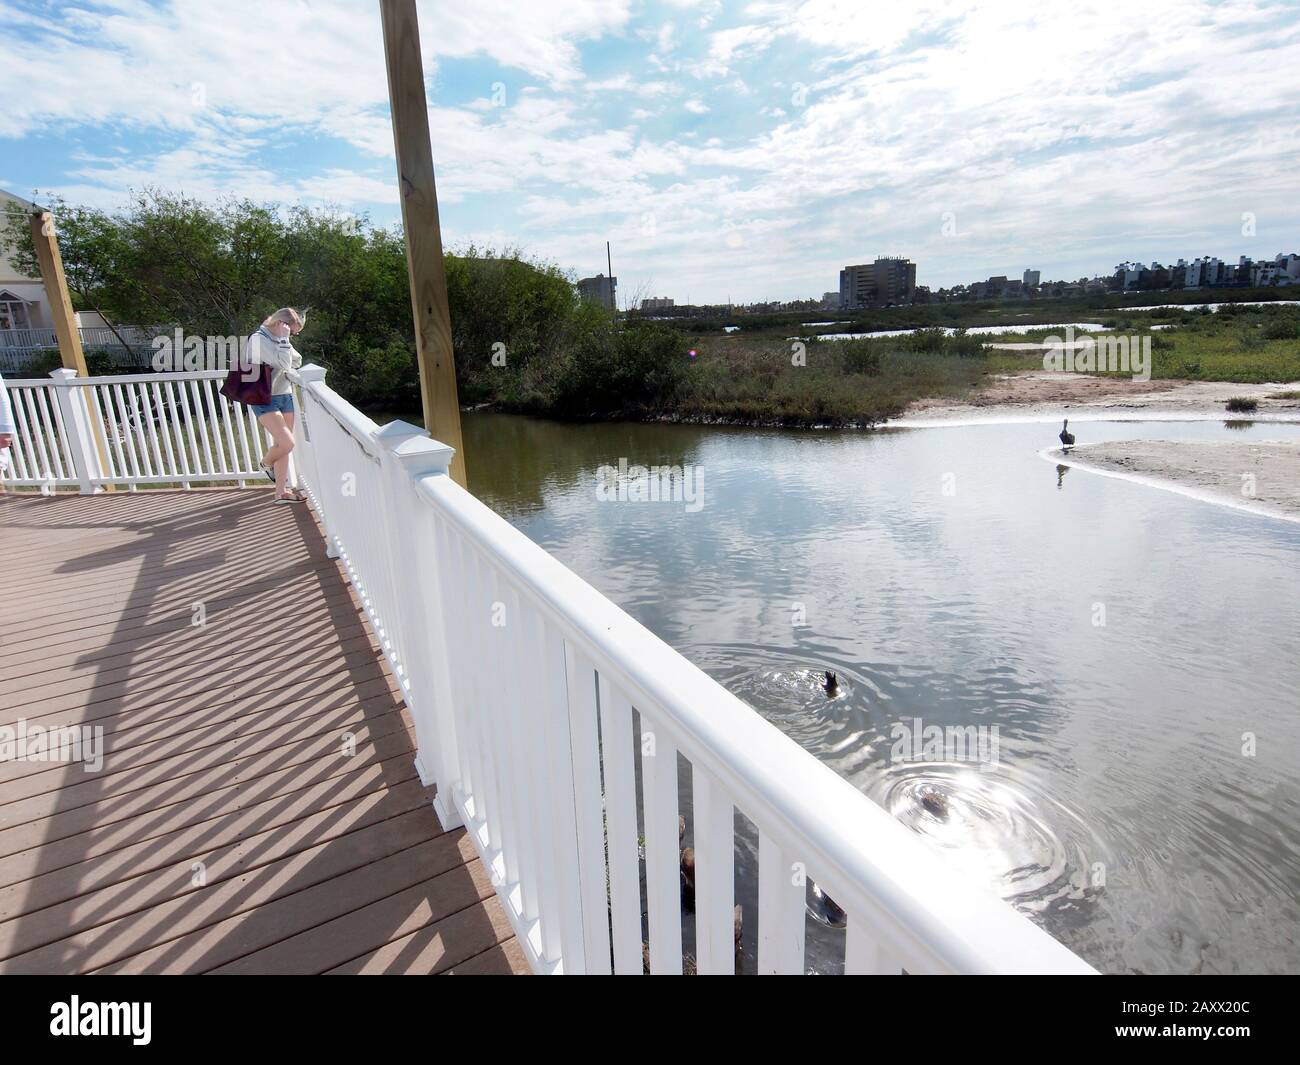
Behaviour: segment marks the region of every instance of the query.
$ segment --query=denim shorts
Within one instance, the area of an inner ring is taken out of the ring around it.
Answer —
[[[254,404],[250,405],[255,415],[259,417],[263,415],[274,411],[286,414],[294,412],[293,398],[291,393],[273,395],[271,403],[264,405]]]

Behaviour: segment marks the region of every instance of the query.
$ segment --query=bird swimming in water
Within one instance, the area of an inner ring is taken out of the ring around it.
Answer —
[[[946,821],[949,810],[947,795],[935,788],[927,786],[920,791],[919,796],[922,807],[935,816]]]
[[[1059,438],[1063,446],[1063,450],[1067,450],[1075,444],[1075,436],[1068,431],[1068,419],[1065,419],[1061,433],[1059,434]]]
[[[830,671],[825,671],[822,686],[827,696],[833,699],[838,693],[838,682],[836,674]]]

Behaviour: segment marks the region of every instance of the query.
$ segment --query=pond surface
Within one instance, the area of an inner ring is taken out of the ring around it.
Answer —
[[[1300,527],[1043,461],[1037,452],[1055,444],[1056,424],[983,425],[856,432],[767,431],[649,424],[568,425],[479,412],[464,421],[471,487],[482,499],[803,746],[1105,972],[1300,972]],[[596,469],[622,459],[633,465],[689,464],[703,475],[703,504],[600,501]],[[946,756],[893,759],[894,724],[997,726],[997,759],[975,764]],[[1121,439],[1300,439],[1300,426],[1274,423],[1230,430],[1219,423],[1079,422],[1079,442]],[[842,932],[810,924],[811,966],[833,972],[842,959]],[[741,831],[736,896],[755,915],[752,832]],[[818,684],[824,669],[838,673],[840,693],[830,700]],[[751,967],[755,921],[747,920],[745,966]]]

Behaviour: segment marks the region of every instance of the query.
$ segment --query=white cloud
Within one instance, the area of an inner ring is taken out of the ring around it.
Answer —
[[[1057,262],[1076,276],[1130,256],[1273,253],[1300,243],[1294,182],[1300,163],[1300,27],[1280,3],[1147,0],[1138,19],[1094,0],[1039,0],[1031,5],[925,1],[869,9],[848,0],[695,5],[686,0],[527,3],[439,1],[420,5],[434,151],[448,235],[502,235],[583,270],[608,235],[620,245],[626,288],[639,277],[671,278],[698,298],[792,296],[832,289],[839,265],[884,250],[912,255],[923,283],[939,284]],[[185,192],[392,208],[395,198],[379,19],[374,4],[178,0],[161,8],[89,0],[45,19],[0,0],[0,20],[14,27],[0,71],[0,135],[23,151],[28,134],[85,130],[120,134],[124,149],[77,153],[42,183],[69,195],[104,203],[127,187],[151,183]],[[588,80],[583,63],[610,43],[613,56],[653,47]],[[1261,248],[1248,247],[1237,231],[1245,209],[1259,215]],[[492,82],[509,81],[508,106],[492,106]],[[958,237],[940,233],[945,210],[957,215]],[[484,61],[482,87],[464,83],[480,68],[451,61]]]

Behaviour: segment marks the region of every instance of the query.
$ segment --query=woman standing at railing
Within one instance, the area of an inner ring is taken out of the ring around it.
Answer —
[[[299,490],[288,484],[288,460],[295,443],[293,430],[295,421],[292,389],[286,373],[302,365],[302,357],[293,347],[289,338],[299,333],[305,324],[305,315],[292,308],[281,308],[268,317],[250,338],[248,348],[250,362],[271,367],[271,403],[251,405],[258,420],[272,438],[272,446],[263,457],[261,467],[276,484],[276,503],[301,502],[306,498]]]

